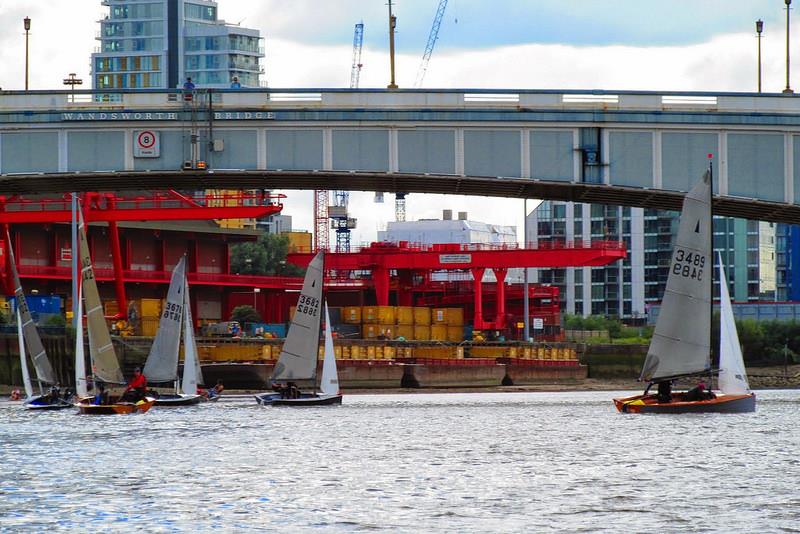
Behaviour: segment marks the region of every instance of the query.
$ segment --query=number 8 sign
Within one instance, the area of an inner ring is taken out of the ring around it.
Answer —
[[[134,157],[141,158],[157,158],[160,154],[160,137],[158,132],[151,130],[133,131]]]

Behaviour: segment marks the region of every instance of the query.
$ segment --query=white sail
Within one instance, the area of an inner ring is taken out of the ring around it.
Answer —
[[[296,309],[289,328],[286,339],[272,375],[272,381],[301,380],[314,379],[316,375],[317,359],[321,319],[321,308],[323,277],[323,252],[319,252],[308,265],[306,274]]]
[[[50,384],[55,384],[57,380],[51,364],[48,358],[41,339],[29,309],[25,295],[23,291],[16,266],[13,248],[11,246],[10,236],[7,232],[9,247],[9,258],[17,308],[18,320],[21,325],[22,337],[32,360],[38,381]]]
[[[119,365],[104,316],[103,308],[101,303],[89,251],[82,211],[78,209],[79,221],[78,232],[82,282],[86,312],[88,333],[93,376],[107,383],[116,384],[124,384],[125,380]]]
[[[188,395],[196,395],[198,384],[203,383],[202,374],[199,363],[198,354],[194,333],[193,321],[189,296],[188,281],[185,280],[184,299],[184,303],[183,307],[184,311],[183,335],[184,343],[184,365],[181,392]]]
[[[160,317],[159,327],[144,366],[143,373],[149,382],[156,383],[174,382],[178,378],[177,374],[181,331],[181,321],[183,317],[185,281],[185,257],[182,257],[173,270],[165,304]]]
[[[79,286],[78,293],[76,328],[75,365],[76,393],[79,398],[83,398],[88,396],[88,388],[85,361],[83,329],[83,310],[82,299],[83,289]]]
[[[728,283],[721,254],[718,256],[719,262],[720,303],[720,338],[719,387],[722,393],[732,395],[740,395],[750,393],[747,377],[728,290]]]
[[[670,265],[670,270],[659,316],[644,365],[639,380],[651,381],[676,376],[703,372],[710,368],[711,280],[713,269],[711,253],[711,172],[706,172],[704,176],[684,198],[679,229]]]
[[[19,349],[21,368],[23,383],[27,399],[33,397],[33,389],[27,364],[27,359],[23,334],[22,321],[20,315],[19,308],[17,311],[17,325]]]
[[[325,303],[325,318],[324,341],[324,351],[323,366],[320,387],[321,395],[337,395],[339,391],[338,375],[332,336],[331,331],[331,323],[327,303]]]

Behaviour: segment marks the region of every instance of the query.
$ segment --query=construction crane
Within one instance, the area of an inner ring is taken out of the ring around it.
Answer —
[[[364,24],[362,22],[355,25],[353,45],[353,54],[351,72],[351,79],[350,88],[355,89],[359,87],[360,77],[360,73],[363,65],[361,61],[363,42]]]
[[[350,252],[350,244],[351,230],[356,227],[356,219],[348,216],[349,191],[339,190],[334,192],[334,204],[329,207],[327,215],[330,220],[330,228],[336,231],[336,252]],[[359,85],[361,69],[363,65],[361,61],[363,42],[364,25],[362,21],[355,25],[354,33],[350,88],[357,89]]]
[[[448,0],[440,0],[437,9],[427,43],[417,75],[415,83],[415,87],[417,88],[421,87],[425,76],[432,53],[436,42],[447,4]]]

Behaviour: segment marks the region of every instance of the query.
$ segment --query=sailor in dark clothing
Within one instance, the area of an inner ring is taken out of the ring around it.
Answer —
[[[705,383],[701,380],[696,386],[687,391],[684,397],[684,401],[696,401],[705,400],[710,397],[706,394],[705,387],[706,389]]]
[[[671,381],[662,381],[658,383],[658,389],[657,398],[659,403],[669,403],[672,401],[671,386],[672,385]]]

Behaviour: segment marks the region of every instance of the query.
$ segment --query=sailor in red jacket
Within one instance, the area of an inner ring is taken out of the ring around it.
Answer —
[[[143,375],[140,368],[136,367],[134,370],[134,375],[123,394],[123,399],[135,401],[144,399],[147,387],[147,381],[145,375]]]

